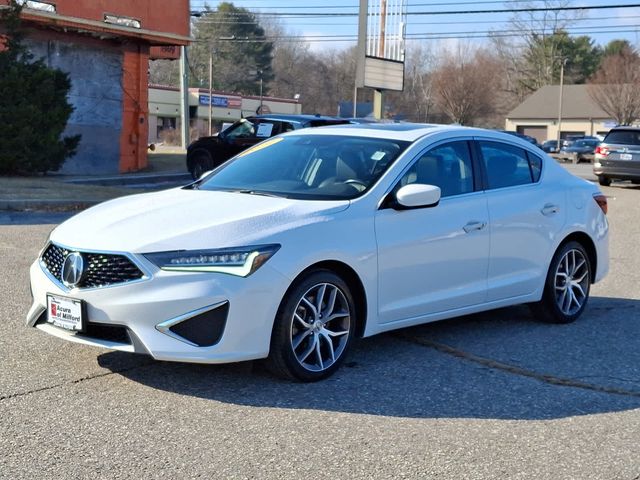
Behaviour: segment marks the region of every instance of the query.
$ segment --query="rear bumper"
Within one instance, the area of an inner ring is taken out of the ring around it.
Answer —
[[[604,176],[624,180],[640,180],[640,162],[628,161],[609,161],[596,158],[593,167],[593,173],[597,176]]]

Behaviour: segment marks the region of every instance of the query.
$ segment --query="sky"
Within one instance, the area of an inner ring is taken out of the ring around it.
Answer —
[[[482,46],[487,43],[487,32],[492,31],[514,36],[505,37],[517,41],[518,36],[508,22],[514,13],[462,13],[440,14],[436,12],[499,10],[507,8],[544,7],[545,0],[511,0],[508,4],[502,0],[491,1],[469,0],[407,0],[408,8],[406,31],[407,44],[418,42],[431,46],[450,45],[460,43]],[[308,41],[312,50],[319,51],[344,48],[355,45],[357,32],[357,16],[336,16],[314,17],[309,14],[357,14],[359,0],[233,0],[236,6],[271,15],[275,14],[290,35],[300,37],[289,41]],[[563,3],[573,6],[609,6],[618,5],[631,7],[596,9],[579,12],[566,12],[570,15],[580,15],[583,17],[574,21],[569,34],[576,35],[589,35],[599,44],[603,45],[613,39],[626,39],[634,45],[640,46],[640,0],[546,0],[547,3]],[[201,10],[207,3],[213,10],[221,2],[214,0],[191,0],[192,10]],[[285,13],[291,16],[277,15]]]

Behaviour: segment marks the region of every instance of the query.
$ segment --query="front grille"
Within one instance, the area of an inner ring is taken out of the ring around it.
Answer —
[[[124,255],[81,252],[85,263],[85,271],[77,288],[88,288],[103,287],[138,280],[144,276],[143,272],[129,259]],[[62,268],[65,258],[71,251],[51,243],[45,250],[41,259],[43,264],[47,271],[59,281],[62,282]]]

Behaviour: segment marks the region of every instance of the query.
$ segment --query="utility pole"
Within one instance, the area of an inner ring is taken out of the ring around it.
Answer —
[[[561,146],[561,136],[562,116],[563,94],[564,68],[566,63],[568,59],[566,58],[561,58],[561,70],[560,75],[559,96],[558,119],[557,145],[557,149],[560,150]]]
[[[260,77],[260,104],[259,108],[260,114],[263,114],[263,70],[258,70],[258,73]]]
[[[180,96],[181,100],[180,103],[181,133],[181,145],[183,149],[187,148],[190,139],[189,110],[188,74],[188,67],[186,47],[181,45],[180,50]]]

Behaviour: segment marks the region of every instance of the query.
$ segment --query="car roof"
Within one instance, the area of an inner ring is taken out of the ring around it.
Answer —
[[[311,121],[324,120],[329,121],[344,120],[337,117],[325,116],[321,115],[287,114],[264,114],[260,115],[253,115],[247,118],[286,121],[297,122],[301,123]]]
[[[609,131],[622,130],[628,130],[639,131],[640,129],[640,127],[634,126],[620,126],[622,125],[614,127]]]
[[[288,133],[285,135],[342,135],[389,139],[413,142],[425,136],[443,132],[456,133],[462,133],[471,136],[475,135],[488,136],[530,146],[532,144],[516,136],[492,130],[454,125],[407,123],[381,123],[379,124],[352,124],[332,126],[326,126]]]

